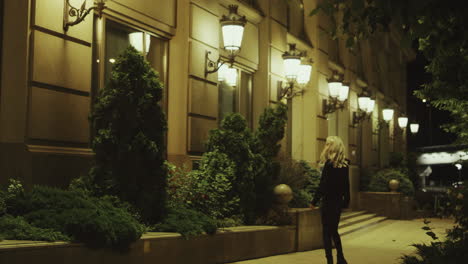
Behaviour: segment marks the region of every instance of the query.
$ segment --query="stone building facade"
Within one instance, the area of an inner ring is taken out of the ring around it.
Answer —
[[[167,159],[177,164],[195,164],[204,150],[204,144],[209,130],[218,127],[220,119],[225,113],[233,111],[242,113],[254,130],[264,108],[278,100],[279,85],[285,80],[282,55],[293,42],[305,55],[304,61],[312,62],[312,73],[303,93],[289,100],[290,118],[283,148],[296,159],[303,159],[316,166],[327,135],[339,135],[345,143],[351,163],[351,179],[353,192],[358,191],[359,175],[362,168],[381,167],[388,163],[388,153],[392,151],[404,151],[406,147],[405,133],[398,128],[396,118],[406,112],[406,63],[414,57],[411,50],[401,49],[398,31],[393,31],[362,42],[353,50],[346,49],[344,40],[333,40],[325,33],[331,22],[324,15],[308,16],[319,0],[107,0],[101,17],[92,12],[80,23],[64,31],[64,21],[72,20],[67,11],[67,2],[79,8],[84,0],[4,0],[2,20],[0,115],[0,182],[4,183],[9,176],[22,179],[28,184],[42,184],[65,185],[73,178],[86,173],[93,156],[90,146],[91,135],[88,117],[96,92],[105,86],[112,68],[112,62],[123,48],[129,45],[129,34],[138,32],[143,39],[145,57],[158,72],[165,85],[164,107],[168,118]],[[234,63],[238,73],[237,83],[234,87],[218,82],[217,73],[205,75],[205,57],[208,50],[212,59],[227,55],[223,48],[220,20],[232,3],[239,6],[238,13],[247,17],[241,50]],[[323,100],[328,98],[328,79],[334,71],[341,73],[350,85],[349,97],[343,109],[324,116],[322,109]],[[357,111],[357,97],[366,88],[377,101],[371,118],[353,126],[353,112]],[[395,114],[388,127],[378,125],[385,107],[395,108]],[[86,0],[87,8],[94,4],[94,0]]]

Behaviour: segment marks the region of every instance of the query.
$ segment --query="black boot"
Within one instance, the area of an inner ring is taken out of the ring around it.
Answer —
[[[341,254],[337,256],[337,264],[347,264],[347,262],[342,254]]]
[[[328,255],[326,256],[327,260],[327,264],[333,264],[333,257],[330,255],[329,257]]]

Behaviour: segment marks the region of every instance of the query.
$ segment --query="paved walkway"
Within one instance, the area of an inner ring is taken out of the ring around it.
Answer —
[[[424,225],[421,218],[416,220],[406,221],[388,220],[376,226],[361,230],[347,235],[342,238],[343,246],[345,255],[349,264],[396,264],[400,263],[399,258],[404,254],[410,254],[414,252],[414,248],[411,244],[423,242],[430,242],[431,238],[424,233],[426,232],[420,228]],[[323,249],[318,250],[281,255],[258,259],[232,263],[233,264],[326,264]],[[446,219],[428,219],[433,223],[429,224],[440,238],[444,238],[445,230],[453,227],[453,221]]]

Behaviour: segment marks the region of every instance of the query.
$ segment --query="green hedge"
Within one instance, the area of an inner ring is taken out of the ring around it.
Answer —
[[[414,196],[414,188],[412,183],[406,174],[399,170],[391,168],[387,168],[376,172],[371,178],[368,189],[374,192],[390,192],[389,185],[389,181],[396,178],[400,183],[399,189],[397,191],[409,196]]]

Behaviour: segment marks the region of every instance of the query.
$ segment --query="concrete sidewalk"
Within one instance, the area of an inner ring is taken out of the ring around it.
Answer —
[[[344,253],[349,264],[396,264],[401,262],[400,257],[404,254],[410,254],[414,252],[414,248],[411,244],[424,242],[427,243],[432,239],[424,233],[426,232],[420,228],[424,226],[423,219],[410,220],[412,221],[388,220],[375,226],[352,233],[342,238]],[[318,250],[281,255],[258,259],[231,263],[234,264],[326,264],[323,249]],[[430,225],[438,236],[443,240],[445,231],[453,226],[453,220],[447,219],[428,219],[432,222]]]

